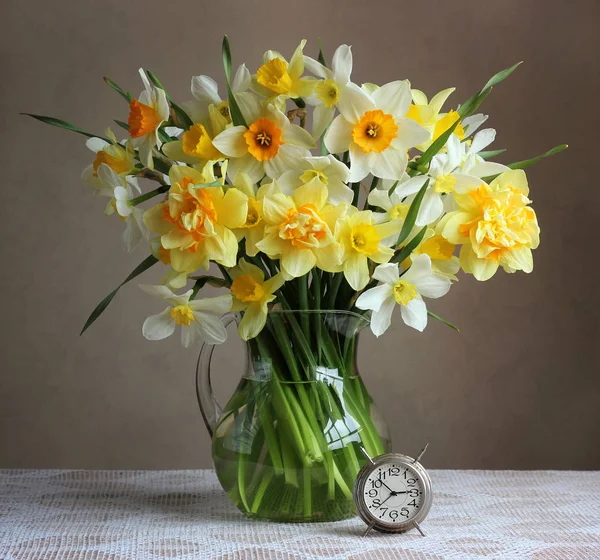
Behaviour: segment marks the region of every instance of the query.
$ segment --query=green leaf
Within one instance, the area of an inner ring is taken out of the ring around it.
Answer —
[[[419,158],[417,162],[419,167],[429,164],[431,160],[444,146],[448,140],[450,136],[458,125],[462,119],[459,118],[454,122],[452,126],[439,136],[426,150]]]
[[[486,91],[499,84],[511,75],[524,61],[520,61],[512,66],[497,73],[489,80],[481,91],[481,93]]]
[[[161,185],[161,186],[153,190],[143,194],[130,200],[130,204],[134,206],[140,204],[145,201],[168,191],[170,187],[169,185]]]
[[[486,160],[490,159],[505,152],[507,150],[505,149],[500,149],[496,150],[482,151],[477,154]]]
[[[422,201],[429,184],[429,178],[417,193],[408,211],[402,228],[397,241],[397,245],[400,245],[409,235],[415,224]]]
[[[113,89],[120,95],[130,104],[132,100],[132,96],[129,92],[125,92],[121,87],[109,78],[107,77],[103,77],[104,81]]]
[[[319,37],[318,41],[319,47],[318,62],[324,66],[327,67],[325,59],[323,52],[323,49],[321,40]]]
[[[21,113],[19,114],[29,116],[44,123],[78,133],[90,138],[99,138],[104,140],[110,144],[109,140],[100,136],[89,133],[72,124],[62,120],[50,117],[27,113]]]
[[[120,127],[127,131],[129,131],[129,124],[119,120],[116,120],[115,118],[114,122]]]
[[[567,149],[569,145],[563,144],[554,147],[546,152],[533,158],[514,163],[508,164],[508,167],[512,169],[524,169],[529,167],[537,163],[542,159],[555,155]]]
[[[474,95],[461,105],[457,111],[460,117],[455,123],[431,144],[429,148],[422,154],[417,163],[418,168],[421,168],[429,163],[433,157],[437,154],[446,143],[448,139],[460,121],[474,113],[479,107],[491,90],[493,86],[497,85],[506,79],[521,63],[520,62],[508,68],[503,70],[494,75],[477,94]],[[421,170],[413,167],[412,176]]]
[[[452,329],[458,332],[460,332],[458,327],[434,313],[430,311],[427,311],[428,316],[429,316],[441,322]]]
[[[151,70],[147,69],[145,70],[151,82],[157,87],[163,90],[167,99],[169,102],[175,115],[177,122],[175,124],[181,128],[187,129],[191,127],[194,123],[184,110],[178,105],[174,101],[158,78]]]
[[[230,113],[232,120],[233,126],[243,126],[247,127],[247,124],[236,100],[230,85],[232,64],[231,49],[227,35],[225,35],[223,39],[222,48],[223,63],[225,72],[228,95],[228,100]]]
[[[292,100],[296,105],[299,108],[305,108],[306,106],[306,104],[302,98],[293,98]]]
[[[225,74],[227,82],[229,83],[231,79],[232,62],[231,49],[229,41],[227,35],[224,35],[222,46],[222,55]]]
[[[158,262],[157,258],[151,255],[150,255],[136,267],[132,273],[114,290],[105,298],[101,301],[88,318],[80,334],[82,334],[93,324],[109,305],[121,287],[139,275]]]
[[[390,261],[396,263],[401,263],[407,258],[408,258],[413,251],[421,242],[427,230],[427,226],[424,226],[414,238],[407,244],[403,247],[394,255]]]

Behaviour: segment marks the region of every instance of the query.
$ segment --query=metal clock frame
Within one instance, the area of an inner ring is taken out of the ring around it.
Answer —
[[[390,453],[371,458],[363,448],[361,448],[364,455],[368,458],[369,462],[362,467],[357,476],[354,488],[354,500],[357,512],[361,518],[368,526],[364,536],[368,535],[372,529],[386,533],[404,533],[414,528],[418,530],[423,537],[425,535],[419,524],[428,514],[432,504],[433,498],[431,479],[428,473],[419,461],[427,449],[427,444],[415,459],[407,455],[396,453]],[[413,469],[421,479],[423,484],[423,500],[418,512],[413,518],[404,522],[390,523],[375,517],[368,508],[364,497],[365,485],[369,475],[380,466],[392,462],[399,463]]]

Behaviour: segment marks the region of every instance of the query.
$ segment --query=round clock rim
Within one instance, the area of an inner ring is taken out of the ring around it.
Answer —
[[[357,513],[366,524],[382,532],[399,533],[413,528],[415,523],[421,522],[428,515],[433,500],[431,479],[428,473],[420,463],[414,462],[414,458],[398,453],[390,453],[375,457],[361,468],[357,476],[354,488],[354,500]],[[380,520],[372,514],[366,505],[366,501],[364,497],[364,488],[369,474],[383,464],[391,463],[393,462],[403,464],[415,470],[423,482],[423,503],[415,516],[407,521],[396,523],[391,523]]]

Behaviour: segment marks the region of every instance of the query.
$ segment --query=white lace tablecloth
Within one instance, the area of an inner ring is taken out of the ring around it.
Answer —
[[[600,560],[600,472],[538,471],[431,471],[435,495],[432,510],[422,526],[428,536],[422,537],[416,532],[400,535],[371,534],[363,539],[364,524],[357,518],[335,523],[309,524],[280,524],[247,520],[227,501],[212,471],[42,471],[0,470],[0,560],[60,560],[207,559],[236,560],[255,559],[282,560],[401,559],[420,560],[497,558],[501,559]]]

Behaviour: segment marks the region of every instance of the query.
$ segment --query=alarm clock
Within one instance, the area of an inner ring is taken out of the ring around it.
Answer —
[[[427,449],[428,443],[415,459],[399,453],[391,453],[370,457],[364,448],[361,449],[368,461],[358,473],[354,488],[354,500],[357,513],[367,525],[365,536],[373,529],[386,533],[403,533],[415,528],[425,537],[420,524],[426,517],[431,507],[433,498],[431,479],[428,473],[421,464],[420,460]]]

